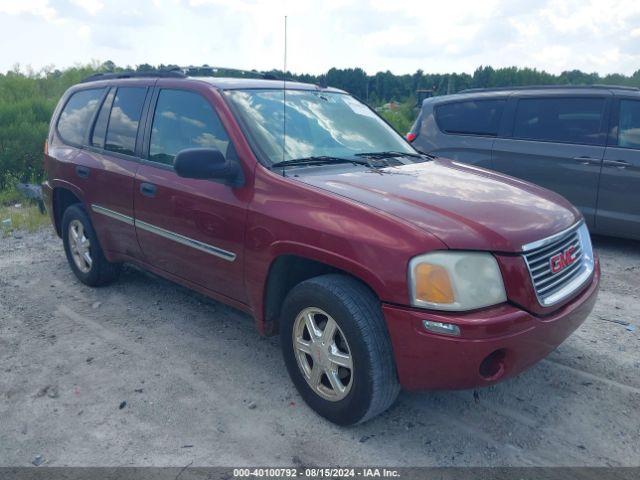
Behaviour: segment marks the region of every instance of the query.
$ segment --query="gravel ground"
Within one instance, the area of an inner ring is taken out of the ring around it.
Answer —
[[[596,308],[585,324],[547,359],[516,378],[486,389],[475,391],[402,393],[393,409],[366,424],[351,428],[335,427],[314,414],[300,399],[286,374],[277,338],[259,338],[249,316],[153,276],[128,267],[117,284],[95,290],[78,283],[67,266],[60,240],[48,229],[32,234],[15,234],[0,241],[0,466],[27,466],[36,458],[51,466],[186,466],[272,465],[505,466],[640,466],[640,327],[640,255],[640,243],[596,238],[603,273],[601,293]]]

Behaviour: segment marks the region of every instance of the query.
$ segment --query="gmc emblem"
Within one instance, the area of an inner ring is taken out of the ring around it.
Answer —
[[[570,265],[575,261],[574,253],[575,247],[571,246],[563,252],[561,252],[551,257],[549,262],[551,271],[554,274],[559,272],[565,268]]]

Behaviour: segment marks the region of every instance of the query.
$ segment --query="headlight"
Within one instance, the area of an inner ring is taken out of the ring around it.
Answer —
[[[474,252],[438,251],[414,257],[409,264],[409,275],[411,302],[413,306],[440,310],[461,311],[474,309],[506,302],[506,294],[501,273],[496,260],[490,253]]]

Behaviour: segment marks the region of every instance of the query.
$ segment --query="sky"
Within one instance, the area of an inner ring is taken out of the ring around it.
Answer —
[[[463,72],[472,73],[478,65],[532,67],[555,73],[575,69],[591,72],[631,74],[640,68],[640,0],[482,0],[470,1],[440,0],[320,0],[0,0],[0,72],[4,72],[19,64],[37,71],[51,65],[61,68],[80,63],[111,60],[120,65],[154,64],[203,65],[265,70],[282,67],[284,58],[284,15],[288,16],[287,67],[291,72],[319,74],[331,68],[361,67],[369,74],[389,70],[397,74],[412,73],[419,69],[431,73]]]

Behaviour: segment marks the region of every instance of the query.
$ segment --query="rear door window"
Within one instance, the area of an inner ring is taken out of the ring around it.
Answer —
[[[605,99],[596,97],[584,98],[528,98],[518,100],[515,116],[513,138],[532,140],[593,145],[600,145],[605,142],[601,130],[605,105]]]
[[[60,115],[57,125],[58,133],[65,142],[78,145],[85,143],[85,139],[91,122],[104,94],[105,88],[99,89],[91,89],[78,91],[71,96],[64,107]]]
[[[214,109],[205,98],[194,92],[180,90],[162,89],[159,94],[153,120],[149,151],[149,160],[165,164],[172,165],[176,154],[183,149],[192,148],[217,148],[226,157],[229,139]]]
[[[135,150],[136,138],[147,89],[144,87],[119,87],[115,96],[109,119],[106,137],[105,149],[119,153],[130,155],[135,155]]]
[[[112,89],[107,96],[99,112],[94,128],[91,140],[91,145],[102,148],[104,147],[107,126],[112,105],[115,94],[115,89]]]
[[[640,101],[622,99],[620,102],[619,115],[619,123],[618,146],[626,148],[640,149]]]
[[[495,99],[493,100],[474,100],[451,103],[444,104],[436,107],[436,120],[441,130],[446,133],[453,134],[460,134],[490,136],[497,136],[500,121],[506,100],[502,99]]]

